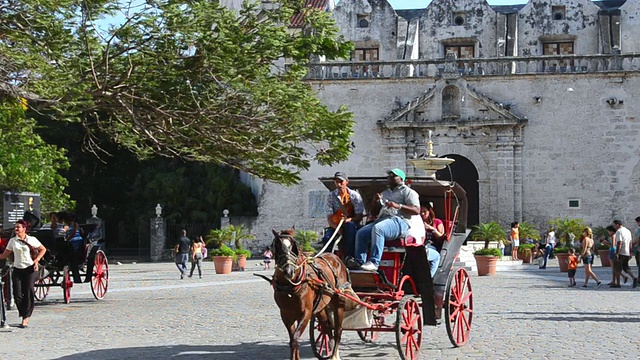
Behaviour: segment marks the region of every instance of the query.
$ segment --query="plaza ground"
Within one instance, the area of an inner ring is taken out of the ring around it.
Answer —
[[[110,265],[110,288],[103,301],[95,301],[88,284],[78,284],[72,290],[71,304],[63,304],[61,288],[53,288],[45,301],[38,303],[28,329],[18,329],[19,319],[15,310],[8,311],[9,329],[1,329],[3,346],[1,359],[231,359],[288,359],[288,336],[282,323],[268,283],[252,275],[253,272],[268,274],[255,260],[249,260],[247,271],[215,276],[212,262],[205,262],[204,279],[192,278],[180,280],[175,266],[170,263]],[[447,337],[445,326],[425,327],[422,359],[501,359],[596,358],[601,359],[636,358],[640,352],[640,305],[640,289],[632,289],[629,283],[620,289],[598,288],[567,288],[567,278],[553,261],[547,269],[501,272],[492,277],[479,277],[472,273],[474,309],[473,326],[470,342],[462,348],[453,348]],[[383,334],[376,344],[364,344],[354,332],[345,332],[340,352],[343,359],[398,359],[394,334]],[[301,354],[304,359],[313,359],[307,332],[302,340]],[[610,268],[594,267],[604,283],[610,280]],[[577,279],[580,285],[585,273],[579,267]]]

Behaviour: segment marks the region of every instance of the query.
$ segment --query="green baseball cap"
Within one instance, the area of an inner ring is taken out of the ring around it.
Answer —
[[[406,176],[404,172],[404,171],[398,168],[396,168],[391,170],[390,170],[386,173],[391,174],[392,174],[401,178],[404,183]]]

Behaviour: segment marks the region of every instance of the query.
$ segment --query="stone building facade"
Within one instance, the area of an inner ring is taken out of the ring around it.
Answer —
[[[308,80],[317,90],[320,97],[332,110],[345,103],[355,115],[355,149],[349,160],[332,168],[316,166],[303,174],[302,184],[289,188],[267,183],[262,186],[259,205],[259,216],[252,231],[267,242],[271,228],[290,227],[320,230],[325,226],[324,203],[327,191],[317,178],[342,170],[351,176],[384,176],[386,169],[397,167],[405,169],[409,177],[421,174],[406,162],[412,156],[426,151],[427,133],[432,131],[436,154],[456,158],[454,177],[469,193],[470,224],[495,220],[504,225],[516,220],[532,222],[544,231],[548,220],[560,217],[580,218],[592,226],[606,225],[617,217],[633,228],[633,219],[640,214],[640,141],[640,101],[640,50],[640,1],[532,0],[523,5],[489,6],[485,0],[433,0],[426,8],[411,10],[394,10],[386,0],[341,0],[332,11],[343,36],[356,44],[350,60],[312,64]]]

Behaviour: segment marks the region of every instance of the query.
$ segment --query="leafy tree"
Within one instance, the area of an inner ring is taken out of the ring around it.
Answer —
[[[26,104],[22,101],[8,98],[0,102],[0,163],[0,191],[25,191],[41,193],[43,212],[73,206],[69,196],[64,190],[69,182],[58,173],[70,166],[63,149],[45,143],[41,137],[35,133],[36,122],[25,115]]]
[[[493,221],[489,223],[482,223],[473,227],[471,236],[474,241],[484,241],[485,243],[484,249],[488,249],[490,242],[495,241],[504,241],[506,234],[505,232],[497,222]]]
[[[564,218],[558,218],[554,220],[549,220],[549,225],[555,228],[556,237],[563,243],[565,247],[569,248],[573,247],[573,240],[580,237],[583,230],[586,226],[582,219],[570,219],[566,217]]]
[[[104,148],[100,133],[143,158],[156,155],[223,164],[284,184],[294,184],[300,180],[300,172],[309,168],[312,160],[327,166],[347,159],[351,149],[352,115],[343,108],[330,110],[319,101],[310,85],[302,81],[311,58],[322,56],[331,59],[347,57],[353,45],[338,38],[334,20],[325,12],[303,7],[304,0],[280,0],[277,10],[260,12],[255,2],[247,1],[240,12],[230,11],[211,0],[150,0],[123,10],[117,0],[55,0],[44,2],[37,0],[10,0],[0,4],[0,71],[0,91],[19,93],[29,98],[31,106],[57,119],[80,122],[88,133],[87,147],[99,155]],[[105,30],[95,27],[96,19],[116,12],[128,15],[123,23]],[[293,31],[287,27],[293,13],[304,11],[305,27],[300,31]],[[286,59],[286,70],[281,59]]]

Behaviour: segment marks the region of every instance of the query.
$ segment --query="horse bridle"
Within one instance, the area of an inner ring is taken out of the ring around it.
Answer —
[[[279,271],[283,274],[286,281],[292,286],[297,287],[306,279],[306,266],[307,260],[303,257],[293,255],[289,250],[285,253],[279,254],[276,259],[275,270]],[[292,266],[294,274],[299,270],[302,269],[298,274],[299,277],[296,279],[289,278],[283,268],[288,265]],[[283,238],[288,238],[293,241],[295,241],[294,237],[290,235],[286,234],[279,234],[273,241],[270,247],[273,248],[276,239],[280,240]],[[294,288],[294,292],[298,289]],[[285,261],[282,262],[283,257]]]

